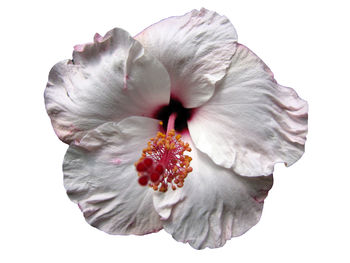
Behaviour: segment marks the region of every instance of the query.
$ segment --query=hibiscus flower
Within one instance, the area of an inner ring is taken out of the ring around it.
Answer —
[[[128,234],[143,235],[164,229],[178,241],[187,242],[193,247],[199,249],[221,247],[230,237],[242,235],[259,221],[265,198],[273,183],[273,168],[275,163],[283,162],[288,166],[297,161],[303,153],[307,130],[307,103],[298,97],[295,91],[278,84],[269,68],[248,48],[238,43],[236,31],[227,18],[205,9],[192,11],[182,16],[165,19],[149,27],[133,38],[124,30],[116,28],[108,32],[105,36],[95,35],[93,43],[75,46],[72,59],[57,63],[51,70],[45,94],[46,108],[57,136],[69,146],[63,163],[64,185],[70,199],[77,203],[88,223],[101,230],[111,234]]]

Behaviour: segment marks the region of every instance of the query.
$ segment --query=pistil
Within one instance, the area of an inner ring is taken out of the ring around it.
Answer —
[[[191,152],[189,144],[182,141],[180,134],[176,134],[174,127],[176,116],[176,112],[170,115],[168,122],[166,134],[160,132],[147,143],[147,147],[143,149],[141,157],[138,162],[134,163],[139,176],[138,181],[141,186],[147,186],[152,187],[155,191],[166,192],[170,186],[174,190],[182,187],[187,176],[192,170],[190,163],[192,159],[190,156],[184,154],[185,151]],[[159,124],[164,125],[161,121]]]

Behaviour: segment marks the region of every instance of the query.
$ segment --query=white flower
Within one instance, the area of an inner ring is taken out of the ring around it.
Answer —
[[[45,95],[46,108],[57,136],[64,142],[70,144],[64,160],[64,184],[70,199],[78,204],[89,224],[111,234],[134,234],[141,235],[158,231],[163,228],[179,241],[187,242],[196,249],[221,247],[231,237],[241,235],[258,222],[263,208],[263,201],[272,186],[272,171],[275,163],[282,162],[289,166],[299,159],[303,153],[307,130],[307,103],[298,97],[292,89],[277,84],[269,68],[250,50],[237,42],[236,31],[227,18],[209,10],[196,10],[179,17],[171,17],[149,27],[133,38],[122,29],[113,29],[103,37],[96,34],[93,43],[75,46],[72,60],[62,61],[54,66],[50,73]],[[150,139],[155,137],[159,131],[170,135],[168,144],[158,136],[163,152]],[[144,171],[144,158],[152,159],[151,170]],[[170,134],[171,127],[183,137]],[[159,173],[152,177],[151,173],[159,168]],[[150,183],[157,191],[143,185]],[[166,185],[171,187],[161,187],[163,178]],[[155,168],[160,162],[162,167]],[[176,177],[184,182],[175,181]]]

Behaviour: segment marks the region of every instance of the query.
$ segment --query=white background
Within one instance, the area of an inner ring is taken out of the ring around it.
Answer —
[[[33,1],[6,1],[0,4],[1,125],[0,238],[0,262],[7,262],[190,262],[314,262],[350,262],[349,199],[350,192],[349,167],[349,89],[350,65],[349,10],[344,1],[192,1],[131,1]],[[273,71],[278,82],[283,85],[293,87],[301,97],[309,102],[309,131],[305,155],[292,167],[276,166],[274,186],[265,202],[265,207],[261,221],[243,236],[230,240],[223,248],[198,251],[185,244],[177,242],[165,231],[145,236],[110,236],[88,225],[77,207],[67,198],[62,182],[61,165],[67,146],[59,141],[53,131],[44,107],[43,95],[49,70],[56,62],[71,57],[73,45],[91,41],[95,32],[103,34],[114,27],[121,27],[134,35],[154,22],[173,15],[181,15],[191,10],[202,6],[227,16],[235,26],[241,43],[246,45],[262,58]]]

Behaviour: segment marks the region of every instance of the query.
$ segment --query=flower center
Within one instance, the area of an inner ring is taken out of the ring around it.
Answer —
[[[174,128],[176,132],[182,133],[187,131],[187,122],[190,120],[194,113],[195,109],[188,109],[183,107],[182,103],[178,100],[172,97],[168,105],[162,107],[155,111],[154,115],[153,117],[162,121],[163,123],[163,128],[166,129],[167,127],[168,121],[170,117],[173,113],[176,113],[176,118],[173,129]]]
[[[155,191],[166,192],[170,185],[173,191],[183,186],[185,178],[192,170],[190,163],[192,159],[189,155],[184,155],[185,150],[186,151],[190,152],[191,150],[188,143],[184,143],[181,139],[181,135],[175,133],[174,126],[176,116],[176,112],[170,115],[167,125],[167,130],[166,134],[158,132],[156,136],[149,141],[146,148],[143,150],[141,158],[135,163],[135,166],[139,176],[138,181],[140,185],[144,186],[148,185],[154,189]],[[162,121],[159,125],[163,125]]]

